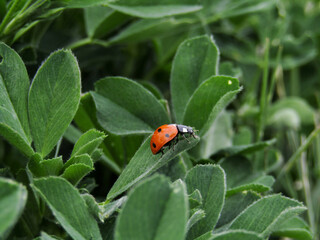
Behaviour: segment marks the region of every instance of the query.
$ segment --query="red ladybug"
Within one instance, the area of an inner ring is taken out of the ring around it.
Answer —
[[[164,147],[169,146],[172,144],[174,145],[178,140],[178,136],[181,135],[186,139],[185,134],[189,134],[193,136],[195,139],[195,136],[193,128],[188,126],[175,124],[166,124],[157,128],[153,134],[151,138],[150,145],[151,150],[153,154],[158,154],[160,151],[163,155],[163,151]]]

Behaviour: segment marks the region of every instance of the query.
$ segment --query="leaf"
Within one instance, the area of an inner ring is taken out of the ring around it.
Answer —
[[[106,204],[99,204],[100,211],[99,213],[99,217],[101,221],[103,221],[107,218],[108,218],[118,209],[127,201],[127,196],[124,196],[119,199],[108,203]]]
[[[198,159],[203,159],[208,158],[215,152],[221,149],[232,145],[232,138],[233,134],[232,123],[232,119],[231,114],[223,110],[218,116],[204,136],[202,137],[200,142],[191,152],[192,156]]]
[[[29,86],[29,77],[25,66],[22,60],[16,52],[3,43],[0,43],[0,117],[0,134],[4,136],[10,143],[16,147],[27,156],[33,155],[33,150],[31,147],[31,141],[32,141],[30,132],[27,111],[27,102]]]
[[[102,239],[100,233],[97,223],[90,213],[89,214],[88,208],[85,202],[81,197],[77,189],[61,177],[47,177],[47,178],[34,179],[33,189],[37,191],[50,208],[52,212],[57,219],[61,225],[72,238],[77,240],[98,239],[96,240]],[[73,204],[66,204],[71,203]]]
[[[285,110],[290,110],[294,112],[293,114],[297,114],[298,119],[298,123],[294,125],[300,126],[300,122],[303,125],[313,125],[314,123],[314,118],[315,112],[314,110],[305,100],[298,97],[287,97],[276,102],[269,108],[268,119],[268,123],[270,124],[274,124],[278,123],[281,118],[279,118],[279,114],[280,114]],[[282,119],[283,123],[287,125],[286,122],[290,120],[290,118],[284,118],[286,119]]]
[[[213,76],[207,80],[202,83],[196,90],[191,97],[187,104],[183,119],[183,122],[185,125],[192,126],[200,131],[198,135],[202,136],[209,130],[213,122],[221,111],[227,106],[237,93],[241,91],[241,88],[239,88],[239,81],[235,78],[224,76]]]
[[[209,231],[214,229],[214,227],[218,221],[224,202],[226,189],[225,174],[223,170],[220,166],[216,165],[197,165],[197,166],[188,171],[186,178],[187,189],[189,194],[193,192],[197,189],[200,191],[202,198],[202,208],[205,212],[206,216],[192,227],[191,228],[188,233],[188,239],[194,239]]]
[[[189,219],[187,225],[187,232],[189,231],[192,226],[205,217],[205,213],[202,209],[198,209],[200,210],[195,211]]]
[[[87,165],[88,164],[80,163],[75,163],[66,168],[62,175],[61,176],[69,181],[71,184],[76,185],[78,184],[80,180],[94,169],[94,168]],[[92,161],[90,157],[91,162],[92,164]]]
[[[82,8],[89,7],[97,5],[101,5],[101,4],[106,2],[106,0],[58,0],[57,2],[61,3],[64,7],[69,8]]]
[[[42,160],[40,156],[33,156],[28,163],[28,167],[34,176],[35,177],[55,176],[58,176],[63,167],[63,161],[61,156],[56,158],[48,159],[43,159]]]
[[[159,18],[172,15],[183,14],[200,10],[202,7],[197,0],[181,0],[173,2],[168,0],[159,0],[155,1],[143,0],[131,1],[125,0],[111,1],[108,1],[107,5],[112,8],[124,13],[135,16],[143,18]]]
[[[184,179],[187,171],[188,170],[183,158],[179,155],[179,156],[175,158],[167,164],[162,167],[158,170],[158,173],[163,174],[169,177],[171,181],[174,181],[178,179]]]
[[[71,157],[77,156],[78,155],[85,154],[91,155],[102,142],[106,136],[103,132],[98,131],[94,129],[92,129],[81,135],[81,136],[77,141],[75,145],[71,154]]]
[[[53,148],[61,137],[71,122],[77,110],[80,99],[80,73],[77,61],[70,51],[66,50],[59,50],[50,55],[40,68],[35,76],[30,89],[28,106],[31,131],[36,149],[43,157],[50,153]]]
[[[284,197],[280,195],[270,195],[259,200],[255,202],[247,208],[230,223],[230,229],[242,229],[255,232],[260,234],[265,239],[274,229],[278,225],[282,223],[289,218],[299,214],[307,209],[302,204],[295,200]]]
[[[223,226],[229,223],[237,216],[246,208],[250,205],[257,200],[261,198],[259,195],[253,192],[249,191],[250,192],[244,192],[238,193],[234,195],[226,197],[225,203],[222,210],[219,220],[216,226],[216,228],[222,227]]]
[[[253,232],[241,230],[230,230],[228,231],[222,232],[217,234],[213,234],[212,238],[209,239],[216,240],[255,240],[264,240],[259,235]]]
[[[91,168],[93,168],[93,162],[90,156],[91,155],[85,154],[80,154],[82,155],[78,155],[71,158],[64,164],[63,169],[65,169],[74,164],[76,164],[81,163],[86,165],[90,167]]]
[[[294,217],[287,220],[283,223],[275,227],[274,231],[272,235],[276,236],[293,238],[299,240],[312,240],[313,238],[312,234],[308,225],[304,220],[299,217]]]
[[[51,236],[44,232],[41,232],[41,237],[38,239],[43,240],[55,240],[58,239]]]
[[[158,19],[142,19],[134,22],[110,39],[109,42],[110,44],[119,43],[137,43],[163,36],[168,34],[168,30],[174,30],[179,31],[183,25],[189,24],[183,20],[179,20],[172,18],[160,18]]]
[[[199,190],[197,189],[194,191],[189,195],[188,194],[189,200],[189,205],[190,209],[193,209],[202,205],[203,201],[202,200],[202,196]]]
[[[207,36],[201,36],[185,40],[179,47],[173,61],[170,80],[172,104],[177,123],[182,123],[186,105],[196,89],[202,82],[212,76],[217,74],[217,69],[219,56],[219,52],[213,40]]]
[[[120,77],[110,77],[100,80],[95,84],[96,92],[91,92],[97,109],[97,115],[98,121],[104,129],[116,135],[140,134],[151,133],[159,126],[169,122],[168,116],[164,108],[154,96],[154,95],[137,83],[128,79]]]
[[[238,155],[244,155],[253,153],[261,150],[272,145],[276,142],[276,139],[272,139],[270,140],[258,142],[252,144],[242,145],[236,145],[229,147],[223,149],[217,152],[212,156],[214,159],[226,157],[230,157]]]
[[[189,138],[189,143],[187,139],[182,139],[178,141],[174,148],[168,149],[165,152],[162,157],[160,154],[156,155],[153,155],[150,149],[150,142],[151,136],[148,137],[130,161],[117,180],[112,187],[107,196],[107,199],[112,199],[114,198],[128,189],[136,183],[145,177],[151,174],[169,162],[180,153],[189,149],[195,146],[199,142],[199,138]]]
[[[84,9],[84,16],[86,29],[87,33],[90,38],[100,38],[104,36],[109,32],[117,28],[127,21],[129,18],[129,16],[123,14],[112,9],[108,7],[102,6],[92,6],[94,7],[89,7]]]
[[[250,190],[258,192],[264,192],[270,190],[275,180],[272,176],[268,176],[261,172],[254,172],[253,166],[251,164],[247,159],[239,157],[231,157],[226,159],[221,165],[224,170],[225,170],[227,178],[227,196],[243,191],[248,191]]]
[[[0,239],[6,239],[10,232],[13,227],[18,220],[22,213],[26,203],[27,199],[27,191],[25,187],[21,184],[19,184],[11,180],[4,178],[0,177],[0,213],[1,211],[0,218]]]
[[[146,239],[165,240],[181,240],[185,239],[188,213],[188,204],[185,185],[180,179],[171,185],[168,179],[163,176],[156,175],[141,183],[129,194],[128,199],[117,219],[115,234],[115,240],[126,239],[137,239],[142,240]]]

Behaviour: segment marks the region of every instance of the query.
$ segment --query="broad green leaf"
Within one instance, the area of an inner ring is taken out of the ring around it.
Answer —
[[[225,75],[233,77],[238,78],[242,76],[242,72],[241,68],[237,67],[234,66],[232,62],[226,61],[219,65],[219,74],[221,75]]]
[[[279,117],[279,114],[283,113],[283,111],[288,110],[294,111],[292,112],[298,117],[296,121],[297,123],[292,125],[295,125],[300,128],[300,124],[305,125],[313,125],[314,123],[314,118],[315,112],[313,108],[304,100],[300,98],[296,97],[287,97],[276,102],[269,108],[268,119],[269,124],[275,124],[282,125],[280,124],[288,125],[285,121],[291,122],[290,118],[284,118]]]
[[[188,235],[188,239],[194,239],[211,230],[213,230],[218,220],[224,203],[225,197],[226,185],[225,178],[225,174],[223,170],[220,166],[216,165],[197,165],[188,172],[186,178],[187,189],[189,194],[193,192],[197,189],[200,191],[202,198],[202,208],[205,212],[206,216],[198,222],[189,230]]]
[[[50,208],[52,212],[62,226],[70,236],[74,239],[80,240],[95,239],[99,240],[102,239],[100,233],[97,223],[90,213],[89,214],[88,208],[85,202],[80,195],[77,189],[75,188],[69,183],[64,179],[60,177],[50,177],[46,178],[34,179],[33,189],[39,193],[39,194]],[[71,203],[73,204],[66,204]]]
[[[47,234],[48,233],[42,232],[41,233],[41,238],[40,236],[39,240],[55,240],[58,239],[52,236]]]
[[[190,209],[193,209],[202,205],[203,202],[201,193],[200,192],[197,188],[196,190],[192,192],[192,193],[188,195],[189,199],[189,205]]]
[[[62,177],[68,180],[71,184],[76,185],[78,184],[80,180],[94,169],[94,168],[87,165],[88,164],[80,163],[75,163],[66,168],[61,176]]]
[[[109,40],[109,44],[116,43],[138,43],[144,41],[153,39],[157,37],[161,37],[168,34],[168,30],[175,31],[181,31],[182,26],[187,24],[187,22],[183,20],[171,18],[160,18],[158,19],[142,19],[134,22],[120,32]]]
[[[197,0],[180,0],[176,1],[164,0],[138,0],[134,1],[122,0],[115,1],[109,0],[107,4],[110,7],[126,14],[135,16],[143,18],[159,18],[172,15],[183,14],[200,10],[202,7]]]
[[[108,7],[102,6],[92,6],[94,7],[89,7],[84,9],[84,14],[86,30],[89,37],[93,38],[100,38],[104,36],[110,32],[111,31],[117,28],[128,20],[129,18],[128,16],[118,12]]]
[[[276,139],[270,139],[272,140],[263,141],[245,145],[236,145],[232,146],[222,149],[214,154],[212,157],[216,159],[219,158],[236,156],[237,155],[244,155],[254,153],[266,148],[272,145],[276,142]]]
[[[106,2],[106,0],[58,0],[57,2],[61,3],[62,5],[63,6],[67,8],[82,8],[89,7],[93,6],[100,5]]]
[[[33,153],[33,149],[31,147],[31,141],[32,141],[30,132],[27,111],[27,105],[29,85],[30,85],[27,70],[20,56],[12,49],[3,43],[0,43],[0,103],[1,101],[0,110],[0,134],[6,138],[9,142],[15,146],[26,155],[30,157]]]
[[[64,164],[63,169],[65,169],[74,164],[76,164],[81,163],[86,165],[90,167],[91,168],[93,168],[93,162],[90,156],[91,155],[85,154],[80,154],[82,155],[78,155],[71,158]]]
[[[55,176],[58,176],[63,167],[63,161],[61,156],[56,158],[48,159],[43,159],[42,160],[40,156],[33,156],[28,163],[28,167],[34,176],[35,177]]]
[[[100,212],[98,204],[95,199],[91,194],[87,193],[84,194],[81,194],[81,196],[84,200],[89,210],[89,211],[96,219],[99,218],[99,210]]]
[[[264,192],[270,190],[275,180],[272,176],[265,175],[264,173],[258,172],[254,172],[252,164],[246,159],[241,157],[233,157],[225,159],[221,166],[225,171],[227,179],[227,196],[243,191],[248,191],[250,190],[258,192]]]
[[[199,210],[195,211],[189,219],[187,225],[187,232],[189,231],[192,226],[202,219],[205,218],[205,212],[201,209],[197,209]]]
[[[184,179],[187,172],[187,170],[188,170],[183,158],[179,154],[179,156],[175,158],[167,164],[161,168],[159,169],[158,173],[163,174],[169,177],[171,181],[174,181],[178,179]]]
[[[208,158],[215,152],[223,148],[227,147],[232,146],[232,138],[233,134],[231,114],[223,110],[218,116],[211,126],[207,132],[201,139],[199,143],[191,152],[192,156],[198,159],[203,159]]]
[[[216,46],[213,40],[207,36],[202,36],[185,40],[179,47],[173,61],[170,80],[172,104],[177,123],[183,123],[183,118],[187,103],[199,85],[205,80],[212,76],[217,74],[218,68],[219,51]]]
[[[266,197],[262,198],[254,203],[248,207],[233,220],[230,225],[230,229],[242,229],[255,232],[259,234],[264,238],[268,236],[277,226],[285,221],[289,218],[297,215],[306,210],[302,203],[295,200],[284,197],[280,195],[271,195]]]
[[[229,223],[237,216],[246,208],[250,205],[257,200],[261,198],[259,195],[253,192],[249,191],[249,192],[238,193],[234,195],[226,197],[225,203],[222,210],[219,220],[215,228],[219,228]]]
[[[71,154],[71,157],[78,156],[76,155],[86,154],[91,155],[102,142],[106,136],[105,135],[103,132],[98,131],[94,129],[91,129],[82,135],[77,141],[75,145]]]
[[[27,192],[26,188],[22,185],[15,182],[11,180],[0,177],[0,213],[1,211],[0,218],[0,239],[6,239],[10,232],[13,227],[18,220],[22,213],[26,203],[27,199]]]
[[[186,108],[183,119],[183,123],[186,125],[191,126],[200,131],[198,135],[202,136],[209,130],[213,122],[221,111],[225,108],[240,90],[239,85],[239,81],[235,78],[224,76],[213,76],[207,80],[201,83],[201,84],[195,91],[188,102]]]
[[[211,21],[219,19],[233,17],[246,14],[253,12],[265,11],[271,8],[275,4],[275,0],[227,0],[222,2],[218,0],[204,0],[203,3],[203,9],[200,13],[203,17],[207,17],[209,19],[206,21]]]
[[[100,209],[99,213],[99,217],[101,221],[103,221],[108,218],[118,209],[127,201],[127,196],[124,196],[119,199],[108,203],[107,204],[103,203],[104,204],[99,204],[99,209]]]
[[[228,231],[222,232],[217,234],[213,234],[211,240],[263,240],[263,238],[261,237],[256,233],[248,231],[242,230],[230,230]]]
[[[185,184],[180,179],[171,185],[168,179],[162,176],[156,175],[138,185],[129,195],[126,203],[117,219],[115,234],[115,240],[127,239],[152,240],[150,239],[161,240],[181,240],[185,239],[188,214],[188,204]]]
[[[299,240],[312,240],[313,238],[312,234],[308,225],[302,218],[298,217],[294,217],[289,219],[283,223],[275,227],[274,231],[272,235],[277,236],[283,237],[287,237]]]
[[[161,125],[169,122],[168,116],[164,108],[154,96],[154,95],[137,83],[128,79],[120,77],[109,77],[98,81],[95,85],[96,92],[91,92],[97,109],[97,118],[102,127],[113,134],[124,135],[142,133],[151,133],[155,129]]]
[[[35,76],[30,89],[28,106],[31,131],[36,149],[43,157],[50,153],[53,148],[61,137],[71,122],[77,110],[80,99],[81,82],[80,81],[80,73],[77,61],[71,52],[67,50],[59,50],[50,55],[40,68]]]
[[[183,139],[179,140],[175,147],[170,149],[166,149],[162,157],[161,154],[153,155],[150,148],[150,143],[151,137],[147,138],[125,168],[107,195],[107,199],[111,199],[114,198],[128,189],[143,178],[151,174],[169,162],[180,153],[189,149],[195,146],[199,142],[199,138],[195,139],[191,137],[187,140],[188,139]]]

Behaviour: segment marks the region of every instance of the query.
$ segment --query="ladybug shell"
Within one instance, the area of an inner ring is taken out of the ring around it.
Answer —
[[[157,154],[165,144],[166,144],[176,137],[178,133],[178,130],[175,124],[166,124],[157,128],[153,134],[151,138],[150,145],[151,150],[153,154]]]

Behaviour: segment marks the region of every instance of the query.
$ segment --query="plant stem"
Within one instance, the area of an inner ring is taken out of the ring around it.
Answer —
[[[54,158],[58,157],[59,152],[62,140],[63,137],[61,137],[58,142],[56,146],[56,149],[54,157],[56,157]]]
[[[314,220],[315,220],[313,207],[311,193],[310,188],[310,184],[308,176],[309,176],[307,163],[306,162],[306,152],[303,152],[300,159],[301,175],[302,175],[301,178],[302,181],[304,194],[306,205],[308,209],[307,211],[309,223],[311,228],[311,230],[314,234],[315,233],[315,229]]]
[[[290,170],[299,158],[299,157],[308,147],[320,131],[320,127],[318,127],[314,129],[307,138],[300,146],[297,150],[290,158],[284,166],[280,172],[277,179],[278,180],[286,173]]]
[[[260,109],[258,126],[258,130],[257,141],[259,141],[263,138],[263,134],[265,121],[267,98],[267,87],[269,68],[269,54],[270,42],[269,38],[266,38],[265,49],[264,62],[263,71],[263,75],[261,91],[260,100]]]

